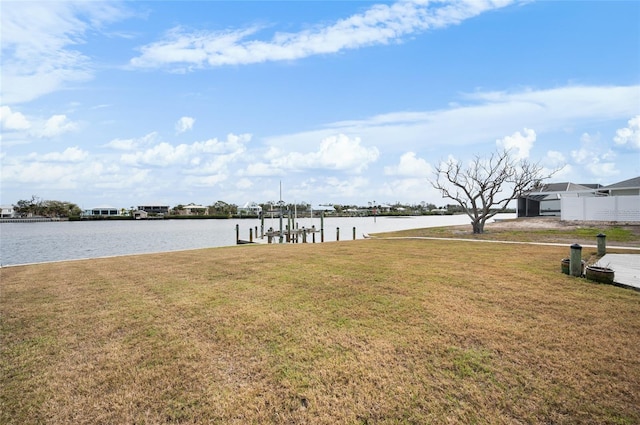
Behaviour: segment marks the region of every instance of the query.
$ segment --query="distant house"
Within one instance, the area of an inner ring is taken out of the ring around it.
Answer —
[[[336,211],[334,205],[317,205],[311,207],[312,211],[317,212],[323,212],[327,213],[334,212]]]
[[[13,218],[17,216],[17,214],[14,209],[15,208],[11,205],[7,206],[0,206],[0,210],[1,210],[0,214],[0,218]]]
[[[241,215],[254,215],[259,216],[262,212],[262,207],[258,204],[255,202],[247,202],[243,207],[239,207],[237,212]]]
[[[354,217],[361,216],[366,216],[370,214],[370,210],[366,208],[351,208],[343,210],[343,213],[345,213],[350,216]]]
[[[392,207],[391,205],[386,204],[382,204],[378,206],[378,211],[381,212],[387,213],[391,211]]]
[[[200,205],[190,204],[189,205],[183,206],[181,210],[183,215],[202,215],[206,214],[208,207]]]
[[[118,209],[113,207],[107,206],[94,207],[96,208],[88,209],[83,211],[82,216],[87,217],[102,217],[117,216],[120,214]]]
[[[137,206],[137,210],[142,211],[144,211],[149,214],[161,215],[165,215],[169,213],[169,206],[167,205],[143,205],[141,206]]]
[[[310,206],[310,212],[311,216],[318,216],[322,215],[325,216],[332,215],[336,213],[336,209],[334,205],[328,204],[320,204],[318,205],[314,205]]]
[[[140,210],[136,210],[131,213],[133,218],[137,220],[143,219],[147,219],[148,218],[148,214],[146,211]]]

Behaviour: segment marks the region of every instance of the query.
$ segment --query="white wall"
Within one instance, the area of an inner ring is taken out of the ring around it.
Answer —
[[[612,196],[608,197],[563,197],[561,200],[561,220],[607,221],[640,222],[640,196]]]

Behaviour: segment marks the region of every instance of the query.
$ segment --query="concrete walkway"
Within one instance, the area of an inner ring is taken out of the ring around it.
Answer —
[[[636,254],[606,254],[595,264],[598,266],[611,268],[615,272],[614,282],[625,286],[632,287],[637,290],[640,290],[640,255]]]

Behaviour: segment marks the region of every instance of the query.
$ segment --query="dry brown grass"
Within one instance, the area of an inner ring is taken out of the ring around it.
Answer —
[[[5,423],[238,423],[298,423],[321,424],[350,423],[595,423],[625,424],[640,423],[640,293],[611,286],[599,285],[560,274],[560,258],[567,256],[568,248],[417,240],[371,240],[328,244],[249,246],[5,268],[1,270],[1,333],[0,422]]]

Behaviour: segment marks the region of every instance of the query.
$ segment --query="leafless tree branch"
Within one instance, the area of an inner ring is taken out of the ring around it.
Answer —
[[[482,158],[476,155],[465,169],[460,162],[452,160],[439,164],[435,171],[435,179],[430,181],[433,187],[441,192],[443,196],[452,200],[459,204],[471,219],[474,233],[483,233],[485,224],[487,220],[506,209],[510,201],[515,199],[527,190],[544,180],[549,178],[559,170],[557,169],[545,175],[543,167],[538,163],[532,163],[525,159],[517,161],[509,150],[493,152],[489,158]]]

